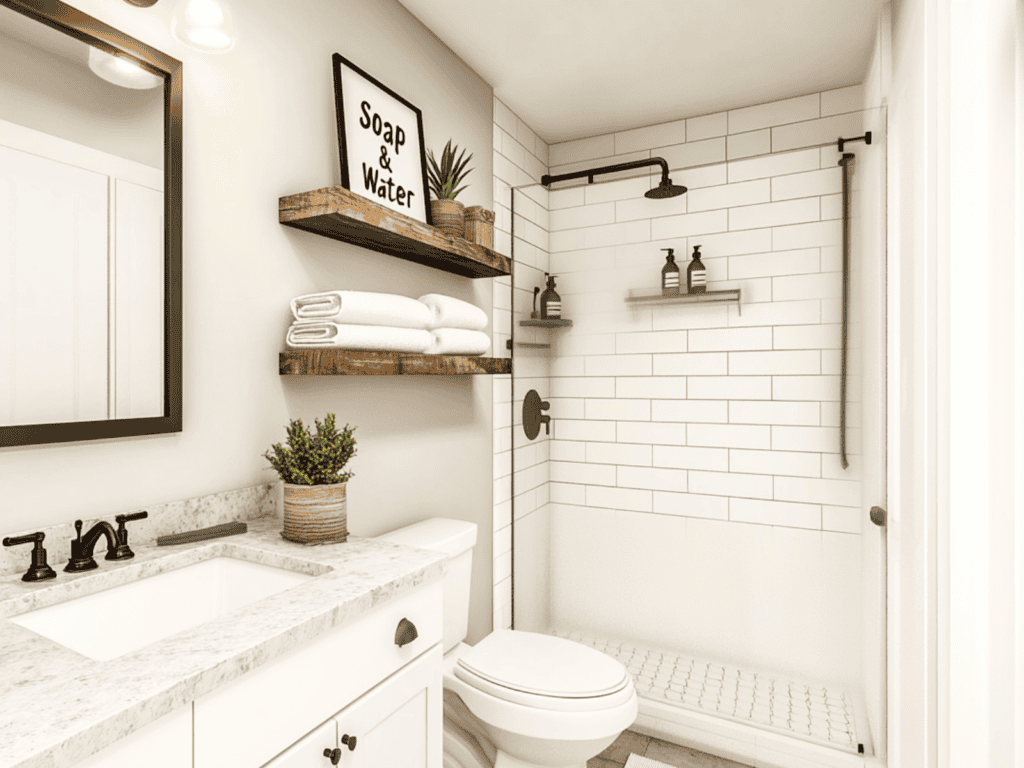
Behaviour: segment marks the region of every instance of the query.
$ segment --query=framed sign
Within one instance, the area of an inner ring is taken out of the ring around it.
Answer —
[[[427,194],[427,178],[421,113],[419,109],[336,52],[333,56],[333,67],[342,181],[344,187],[379,204],[428,224],[432,224]]]

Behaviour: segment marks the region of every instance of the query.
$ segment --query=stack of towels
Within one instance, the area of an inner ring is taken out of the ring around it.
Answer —
[[[483,310],[465,301],[438,294],[427,294],[417,300],[393,294],[357,291],[330,291],[300,296],[290,302],[295,320],[287,331],[286,343],[289,348],[330,348],[455,355],[484,355],[490,347],[490,337],[482,331],[487,325],[487,315]]]

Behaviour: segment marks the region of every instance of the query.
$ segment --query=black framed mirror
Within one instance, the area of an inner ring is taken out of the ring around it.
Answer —
[[[8,72],[0,77],[0,447],[103,439],[177,432],[182,430],[182,68],[181,62],[58,0],[0,0],[0,68]]]

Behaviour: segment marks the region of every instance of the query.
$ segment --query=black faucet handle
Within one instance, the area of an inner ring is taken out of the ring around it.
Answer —
[[[5,537],[2,542],[5,547],[14,546],[27,543],[33,543],[34,547],[31,556],[31,566],[21,579],[25,581],[40,581],[55,578],[56,574],[47,563],[47,554],[43,544],[45,535],[42,531],[19,537]]]
[[[134,558],[134,553],[130,548],[128,544],[128,533],[125,523],[148,518],[148,511],[145,510],[137,513],[127,514],[120,514],[115,516],[115,521],[118,525],[116,534],[117,540],[117,545],[113,553],[108,553],[106,559],[117,560]]]
[[[136,513],[126,514],[120,514],[115,516],[115,522],[119,524],[119,529],[122,529],[124,523],[148,518],[148,511],[144,510]]]
[[[87,546],[82,536],[83,520],[77,519],[74,524],[77,536],[70,542],[71,556],[68,563],[64,568],[65,572],[70,572],[75,573],[94,569],[98,567],[94,559],[91,555],[91,546]],[[85,554],[87,549],[90,554]]]

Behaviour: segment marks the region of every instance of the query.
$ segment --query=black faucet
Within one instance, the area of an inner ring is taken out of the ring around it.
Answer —
[[[133,515],[119,515],[115,518],[119,524],[117,532],[107,521],[98,521],[83,537],[82,532],[83,521],[79,520],[75,522],[77,538],[71,542],[71,557],[64,571],[69,572],[81,572],[91,570],[98,567],[93,557],[94,546],[102,534],[107,539],[107,549],[106,560],[119,560],[133,558],[134,554],[128,546],[125,522],[146,517],[147,513],[143,512]]]

